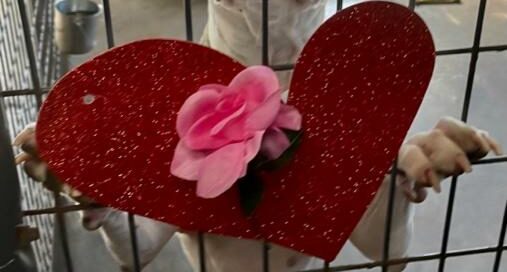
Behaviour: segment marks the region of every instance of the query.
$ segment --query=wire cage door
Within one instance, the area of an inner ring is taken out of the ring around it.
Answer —
[[[35,121],[37,112],[52,84],[67,68],[66,60],[61,56],[53,43],[53,26],[54,0],[0,0],[0,91],[3,114],[8,122],[0,124],[0,130],[8,130],[12,139],[27,123]],[[34,245],[38,271],[50,271],[54,243],[60,243],[64,260],[66,271],[74,271],[64,213],[87,208],[81,205],[62,205],[58,195],[49,193],[29,180],[21,169],[16,170],[21,184],[22,212],[24,219],[28,224],[37,226],[41,232],[40,238]],[[390,195],[386,220],[382,259],[378,261],[336,266],[323,262],[321,268],[304,271],[349,271],[379,267],[383,271],[387,271],[393,265],[434,260],[438,261],[438,272],[444,272],[447,260],[454,257],[481,254],[495,254],[492,272],[501,272],[502,254],[507,248],[504,244],[507,222],[507,201],[502,217],[497,244],[476,248],[467,248],[451,251],[448,246],[457,188],[459,184],[458,177],[452,177],[442,236],[440,251],[401,259],[391,259],[388,253],[391,242],[391,225],[393,213],[396,168],[391,172]],[[460,120],[467,122],[468,118],[478,60],[481,53],[507,50],[507,45],[481,46],[481,39],[486,12],[487,0],[480,0],[477,12],[473,42],[473,46],[437,51],[437,56],[468,54],[470,57]],[[267,65],[278,71],[290,70],[295,66],[291,63],[273,65],[269,64],[269,28],[268,21],[269,9],[268,0],[262,0],[262,64]],[[111,6],[109,0],[102,0],[107,44],[109,48],[115,47],[114,30],[111,15]],[[128,221],[133,252],[135,271],[141,271],[135,226],[134,214],[129,214]],[[183,0],[186,39],[192,41],[194,37],[193,31],[192,0]],[[205,234],[200,233],[198,237],[200,272],[206,272]],[[269,271],[270,253],[270,244],[264,243],[262,251],[263,272]],[[472,162],[477,165],[507,163],[507,156],[501,156]],[[53,240],[54,222],[57,222],[58,240]],[[413,10],[416,8],[416,0],[408,0],[408,7]],[[336,0],[336,11],[342,10],[343,0]],[[12,160],[12,154],[2,154],[0,160]],[[0,264],[0,271],[8,267],[9,263]]]

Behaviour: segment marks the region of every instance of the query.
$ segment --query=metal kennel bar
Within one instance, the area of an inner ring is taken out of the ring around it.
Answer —
[[[486,4],[486,0],[481,0],[479,6],[473,44],[472,48],[471,57],[465,92],[465,97],[462,110],[461,121],[467,122],[473,85],[476,69],[477,59],[478,61],[480,42],[482,33]],[[458,176],[454,176],[452,179],[451,184],[447,208],[444,228],[441,249],[441,254],[439,262],[438,271],[443,272],[445,268],[447,250],[450,231],[450,227],[452,220],[452,216],[457,185]]]
[[[0,36],[0,72],[4,73],[4,78],[0,77],[0,101],[4,106],[8,124],[0,123],[0,130],[9,129],[12,138],[27,123],[35,120],[36,111],[40,106],[52,83],[62,72],[65,65],[52,41],[52,35],[54,0],[0,0],[0,19],[7,18],[11,23],[7,24],[0,20],[0,33],[8,33]],[[384,252],[381,260],[377,261],[337,266],[332,266],[325,261],[322,268],[302,271],[300,272],[334,271],[348,271],[379,267],[385,272],[393,265],[435,260],[439,261],[438,272],[444,272],[447,258],[480,254],[495,254],[492,272],[500,271],[502,255],[507,248],[504,244],[507,225],[507,201],[504,211],[497,244],[490,246],[449,251],[448,244],[458,178],[452,177],[440,252],[398,259],[389,259],[390,232],[393,213],[395,181],[397,169],[392,167],[389,199],[383,248]],[[73,272],[73,264],[66,231],[65,213],[94,207],[79,204],[62,206],[57,195],[52,196],[28,180],[27,176],[18,168],[24,202],[22,214],[24,220],[43,229],[41,238],[35,245],[36,258],[39,264],[39,271],[50,271],[52,239],[48,231],[53,229],[53,221],[51,215],[55,214],[58,223],[67,272]],[[464,54],[471,54],[461,117],[462,121],[467,121],[477,62],[481,52],[507,51],[507,45],[480,46],[487,0],[480,0],[477,16],[473,44],[471,48],[460,48],[437,51],[437,56]],[[269,47],[268,0],[262,0],[262,55],[262,64],[269,65],[275,70],[292,70],[294,64],[270,65],[268,51]],[[135,217],[130,213],[128,219],[135,272],[141,271],[135,227]],[[104,17],[108,48],[114,47],[114,33],[109,0],[103,0]],[[186,35],[187,40],[193,40],[192,0],[183,0]],[[206,272],[206,237],[204,233],[198,233],[200,272]],[[475,165],[490,165],[507,162],[507,155],[471,162]],[[262,247],[263,271],[269,272],[269,244],[265,242]],[[343,8],[343,0],[336,0],[337,12]],[[408,7],[415,10],[416,0],[408,0]],[[0,263],[0,272],[10,265]],[[31,14],[27,6],[28,2],[31,7]],[[21,110],[14,109],[21,104]]]
[[[141,266],[139,256],[138,245],[136,231],[135,218],[133,213],[129,213],[127,222],[129,227],[129,233],[131,242],[132,252],[134,264],[134,270],[137,272],[141,272]],[[110,48],[114,47],[114,35],[112,23],[111,14],[110,4],[109,0],[103,0],[105,25],[106,29],[107,43],[107,47]]]

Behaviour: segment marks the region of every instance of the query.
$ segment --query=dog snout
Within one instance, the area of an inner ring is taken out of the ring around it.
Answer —
[[[93,219],[91,216],[84,216],[82,219],[82,226],[86,229],[91,231],[96,230],[101,227],[102,224],[98,221]]]
[[[103,223],[106,219],[108,216],[110,212],[110,208],[92,208],[94,209],[90,209],[81,211],[81,222],[83,227],[88,230],[95,230],[101,227]]]

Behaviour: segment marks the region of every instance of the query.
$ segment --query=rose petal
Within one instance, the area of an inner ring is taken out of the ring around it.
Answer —
[[[236,109],[232,108],[226,110],[230,111],[216,111],[209,114],[196,122],[187,132],[182,138],[187,146],[192,149],[200,150],[207,149],[214,149],[219,148],[230,142],[243,141],[248,135],[244,128],[244,116],[245,104]]]
[[[212,128],[228,115],[224,114],[224,115],[215,112],[203,117],[199,120],[188,130],[186,134],[181,137],[181,140],[185,143],[188,148],[196,150],[203,150],[216,149],[221,147],[225,145],[231,141],[222,135],[210,135]]]
[[[255,108],[260,104],[273,95],[273,93],[279,93],[279,84],[277,76],[270,68],[263,66],[251,66],[242,71],[233,79],[229,85],[229,89],[239,92],[244,97],[247,102],[247,110],[249,111]]]
[[[231,127],[231,126],[235,128],[232,132],[235,134],[239,134],[241,135],[245,134],[240,130],[243,130],[243,122],[239,123],[235,127],[234,124],[239,122],[233,122],[236,121],[241,121],[244,120],[239,118],[244,112],[246,107],[244,103],[243,105],[234,112],[227,116],[219,122],[211,129],[210,134],[212,135],[216,135],[220,133],[224,128],[225,127]]]
[[[201,91],[212,90],[220,94],[226,93],[228,89],[228,86],[223,85],[219,84],[207,84],[202,86],[201,86],[198,91]]]
[[[179,110],[176,122],[176,129],[179,136],[181,138],[185,135],[190,128],[196,121],[200,119],[204,116],[214,111],[214,107],[218,102],[220,95],[216,90],[212,89],[204,89],[200,88],[203,89],[199,91],[190,96]]]
[[[197,196],[205,198],[213,198],[218,196],[227,190],[240,178],[242,173],[245,173],[246,163],[244,159],[245,145],[244,141],[239,143],[231,144],[219,149],[210,154],[205,158],[200,171],[197,186]]]
[[[281,104],[281,106],[277,116],[273,124],[273,126],[297,131],[301,129],[302,117],[298,110],[295,107],[284,104]]]
[[[246,141],[245,146],[246,146],[245,151],[245,162],[248,164],[258,153],[261,147],[262,140],[263,138],[264,133],[263,131],[261,132],[256,132],[253,137]]]
[[[256,108],[252,110],[252,111],[245,124],[245,128],[248,130],[265,130],[272,125],[279,112],[280,108],[281,102],[279,94],[275,92]]]
[[[261,148],[261,152],[265,155],[272,160],[276,159],[290,146],[290,142],[284,132],[277,128],[270,128],[265,132]]]
[[[259,152],[261,145],[264,132],[256,132],[253,137],[246,141],[245,144],[245,160],[246,166],[243,170],[240,175],[242,177],[246,175],[248,168],[248,164]]]
[[[171,174],[179,178],[187,180],[197,180],[199,176],[198,174],[203,162],[206,157],[207,153],[204,152],[194,151],[186,147],[183,141],[179,141],[176,147],[171,165]]]

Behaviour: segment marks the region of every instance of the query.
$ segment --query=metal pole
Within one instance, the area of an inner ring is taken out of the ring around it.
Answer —
[[[461,120],[467,122],[469,110],[474,79],[479,52],[482,29],[487,0],[481,0],[479,6],[475,32],[469,69],[466,86],[465,95],[462,111]],[[452,179],[445,220],[441,249],[441,256],[438,269],[439,272],[444,272],[445,266],[446,254],[447,250],[451,224],[458,177],[454,176]]]

